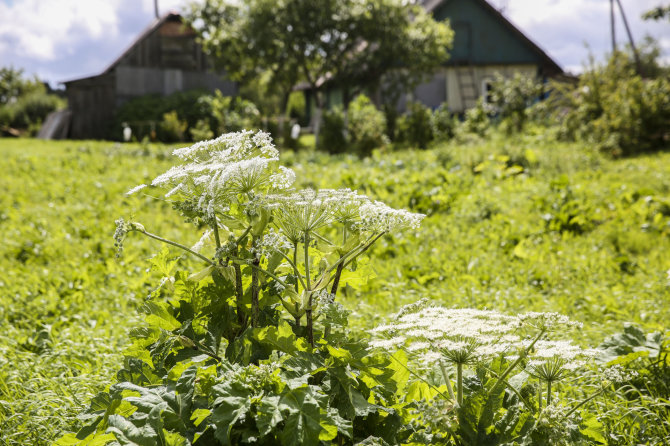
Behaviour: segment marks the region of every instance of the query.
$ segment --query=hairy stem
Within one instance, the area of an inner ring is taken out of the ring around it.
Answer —
[[[547,406],[551,405],[552,393],[552,383],[551,381],[547,381]]]
[[[594,399],[605,391],[605,388],[602,388],[602,389],[582,401],[574,407],[568,412],[566,414],[564,418],[570,417],[569,416],[585,404],[589,402]]]
[[[446,368],[442,360],[439,360],[440,369],[441,369],[447,388],[447,389],[452,400],[452,401],[456,401],[456,399],[451,382],[450,375],[446,369]]]
[[[458,363],[456,364],[457,368],[457,399],[459,406],[462,406],[463,402],[463,365],[462,363]]]
[[[490,392],[496,391],[500,384],[504,382],[509,374],[513,371],[520,362],[525,359],[529,351],[533,349],[535,345],[545,333],[547,329],[542,329],[538,334],[533,340],[529,346],[525,348],[514,362],[500,375],[495,383],[491,388]]]
[[[307,339],[311,346],[314,347],[313,320],[312,313],[313,298],[310,291],[311,289],[310,273],[309,250],[309,232],[305,230],[304,239],[305,272],[306,286],[306,292],[310,292],[307,307],[305,310],[307,331]]]
[[[137,231],[149,237],[170,245],[174,246],[183,250],[197,257],[212,266],[215,266],[215,263],[210,259],[204,256],[203,255],[192,250],[186,246],[174,241],[166,239],[157,235],[150,233],[145,230],[135,229]]]
[[[258,327],[259,307],[259,294],[260,290],[259,285],[259,278],[258,276],[260,268],[260,258],[254,254],[254,258],[252,262],[251,287],[251,323],[252,327]],[[252,244],[256,242],[257,237],[254,236]]]
[[[344,264],[342,261],[337,267],[335,274],[333,278],[333,284],[331,288],[330,294],[334,296],[335,296],[338,290],[340,278],[344,268]]]
[[[218,226],[216,219],[216,217],[214,217],[212,225],[212,228],[214,233],[216,246],[217,250],[221,247],[221,243],[220,238]]]
[[[243,303],[244,293],[242,281],[242,274],[240,264],[233,262],[233,266],[235,274],[235,285],[236,303],[237,309],[236,307],[238,322],[243,330],[246,325],[246,316],[243,309]],[[238,249],[237,244],[231,254],[236,256],[238,253]]]

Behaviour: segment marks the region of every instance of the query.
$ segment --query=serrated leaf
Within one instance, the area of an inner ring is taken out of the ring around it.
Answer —
[[[589,438],[602,444],[607,444],[607,441],[605,437],[605,431],[603,427],[602,423],[600,423],[595,415],[586,412],[582,412],[582,422],[580,426],[580,432],[585,436]]]
[[[318,397],[313,391],[311,387],[301,387],[289,391],[282,396],[280,402],[280,410],[290,412],[285,419],[284,428],[280,434],[281,443],[285,446],[318,445],[322,428],[321,424],[320,407]]]
[[[280,397],[275,395],[264,396],[258,403],[257,410],[258,411],[255,419],[257,427],[261,436],[269,434],[276,425],[283,421],[283,416],[279,407]]]
[[[142,306],[141,311],[147,314],[146,321],[149,324],[168,331],[171,331],[181,327],[181,323],[171,314],[171,309],[168,303],[156,301],[148,301]]]

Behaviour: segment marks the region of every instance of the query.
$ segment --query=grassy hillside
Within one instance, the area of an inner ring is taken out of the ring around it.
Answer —
[[[367,283],[345,288],[346,305],[354,311],[356,328],[367,329],[402,305],[426,296],[450,306],[498,309],[510,313],[532,310],[559,311],[585,323],[583,342],[593,346],[631,321],[649,330],[663,330],[670,314],[667,303],[670,263],[670,153],[613,161],[603,158],[586,147],[548,142],[539,134],[516,139],[497,138],[464,146],[446,145],[429,150],[381,153],[362,161],[348,156],[334,157],[310,152],[286,153],[282,161],[314,187],[350,187],[394,206],[428,214],[420,230],[380,242],[374,248],[380,258]],[[175,239],[187,227],[149,187],[142,196],[124,197],[123,193],[137,184],[148,181],[171,166],[170,147],[111,144],[103,142],[49,142],[30,140],[0,140],[0,230],[3,238],[0,253],[0,364],[0,444],[46,444],[77,423],[75,415],[86,407],[91,396],[111,381],[122,357],[127,330],[139,323],[135,310],[156,283],[144,260],[160,248],[153,242],[135,237],[117,261],[113,244],[114,220],[121,216],[143,222],[149,231]]]

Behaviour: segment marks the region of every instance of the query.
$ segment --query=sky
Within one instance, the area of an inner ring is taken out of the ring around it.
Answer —
[[[0,65],[21,68],[29,75],[35,75],[55,86],[64,81],[100,73],[125,50],[154,17],[154,0],[0,0]],[[488,0],[496,7],[501,8],[506,17],[552,57],[565,71],[579,73],[588,59],[589,52],[601,61],[611,49],[609,22],[609,0]],[[670,0],[621,0],[636,42],[641,42],[648,33],[661,44],[663,62],[670,65],[670,21],[643,21],[640,14],[660,4],[667,5]],[[188,0],[159,0],[160,13],[182,9],[188,4]],[[619,13],[617,15],[616,31],[618,44],[623,45],[628,41]]]

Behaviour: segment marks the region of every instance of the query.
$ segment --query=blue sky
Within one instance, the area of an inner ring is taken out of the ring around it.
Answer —
[[[116,58],[153,19],[153,0],[0,0],[0,66],[12,66],[23,69],[29,74],[35,74],[54,85],[66,80],[100,73]],[[566,70],[577,73],[587,59],[589,50],[600,60],[610,50],[609,23],[609,0],[488,0],[495,6],[503,9],[504,14]],[[640,43],[646,34],[653,36],[661,45],[665,62],[670,64],[670,22],[642,21],[641,13],[659,4],[668,4],[668,0],[622,0],[636,41]],[[188,0],[159,0],[161,12],[178,10],[188,4]],[[627,38],[620,18],[617,23],[617,40],[624,44]]]

